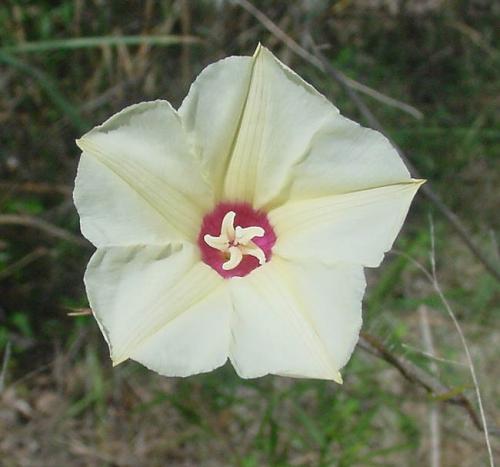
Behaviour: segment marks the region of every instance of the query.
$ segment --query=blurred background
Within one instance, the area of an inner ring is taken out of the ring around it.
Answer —
[[[105,343],[92,316],[67,316],[88,307],[81,278],[93,249],[81,236],[71,194],[79,153],[73,140],[123,107],[144,100],[167,99],[177,108],[196,75],[208,64],[227,55],[252,54],[259,40],[336,104],[346,116],[370,125],[341,83],[296,53],[298,46],[342,72],[359,96],[433,189],[462,220],[484,256],[498,265],[500,119],[498,30],[500,5],[493,1],[398,0],[208,1],[3,0],[0,4],[0,355],[0,465],[5,466],[376,466],[488,466],[488,457],[483,433],[478,428],[477,399],[458,335],[432,282],[415,262],[429,269],[431,248],[430,217],[434,228],[436,270],[439,283],[465,333],[476,367],[494,455],[500,454],[500,370],[498,363],[500,344],[498,281],[466,246],[453,227],[422,193],[418,194],[394,250],[377,270],[368,271],[369,288],[364,303],[364,337],[344,372],[345,384],[267,376],[257,380],[240,380],[228,364],[213,373],[183,379],[161,377],[130,361],[112,370]]]

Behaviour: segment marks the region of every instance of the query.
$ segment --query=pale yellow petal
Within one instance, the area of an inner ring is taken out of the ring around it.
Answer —
[[[80,213],[83,234],[97,246],[108,245],[137,244],[175,239],[196,239],[203,214],[213,206],[213,194],[201,175],[199,165],[189,151],[181,123],[176,113],[166,101],[154,101],[129,107],[83,136],[77,143],[83,151],[75,188],[75,203]]]
[[[149,361],[147,355],[152,357],[151,348],[152,343],[161,344],[158,335],[170,334],[166,330],[184,314],[201,315],[208,319],[214,306],[214,301],[210,297],[220,289],[224,282],[218,274],[199,260],[199,253],[195,246],[178,244],[163,246],[118,247],[107,247],[97,250],[89,264],[84,278],[91,306],[109,344],[113,361],[117,364],[129,358],[141,358],[141,362],[147,366],[160,368],[158,360]],[[199,371],[206,371],[215,365],[214,361],[202,361],[202,354],[197,361],[201,366]],[[190,325],[196,325],[196,319],[186,318],[181,321],[180,329]],[[227,302],[220,295],[216,302],[225,303],[219,310],[227,316]],[[222,364],[225,357],[222,347],[216,352],[219,359],[217,364]],[[180,338],[180,332],[173,330],[170,335],[174,338]],[[169,361],[173,362],[177,358],[173,354]],[[147,350],[141,351],[143,346],[147,346]],[[228,331],[221,328],[221,334]],[[170,342],[173,347],[178,344]],[[214,341],[212,345],[220,345]]]
[[[224,197],[229,200],[253,203],[255,199],[255,192],[257,188],[257,173],[262,156],[266,149],[262,145],[266,133],[271,130],[271,122],[268,108],[271,104],[271,90],[270,81],[272,77],[269,72],[268,60],[263,48],[259,46],[253,59],[253,67],[249,89],[243,109],[239,126],[232,149],[224,182]]]
[[[251,57],[229,57],[210,65],[203,70],[191,86],[188,94],[179,109],[179,113],[190,142],[192,150],[200,162],[206,175],[213,183],[218,199],[222,196],[223,181],[229,158],[240,121],[242,112],[248,93],[253,63]]]
[[[82,234],[96,246],[116,245],[165,244],[178,236],[165,217],[161,215],[135,191],[121,179],[108,169],[94,157],[83,153],[80,159],[77,176],[75,183],[74,200],[79,214]]]
[[[328,354],[337,367],[341,368],[347,363],[357,343],[362,323],[362,300],[366,285],[362,266],[343,263],[332,265],[326,265],[316,261],[294,261],[285,261],[283,268],[286,272],[291,291],[307,312],[315,327],[321,340],[324,344]],[[274,257],[272,261],[281,261],[281,259]]]
[[[218,289],[171,321],[135,350],[131,355],[132,359],[163,375],[170,376],[186,376],[209,371],[221,366],[226,362],[231,338],[230,327],[230,317],[232,309],[228,293],[225,287],[219,287]]]
[[[245,378],[259,377],[270,373],[287,376],[331,379],[340,382],[339,366],[331,356],[319,333],[316,324],[302,303],[295,296],[283,262],[274,257],[270,262],[260,267],[244,278],[233,278],[229,284],[234,308],[231,327],[233,338],[230,349],[230,358],[238,374]]]
[[[342,119],[337,109],[323,96],[277,59],[265,47],[259,47],[253,58],[254,65],[248,94],[243,111],[240,124],[229,162],[225,180],[225,198],[249,202],[258,208],[269,208],[286,201],[289,189],[295,178],[301,176],[293,168],[307,156],[316,138]]]
[[[339,115],[336,119],[332,120],[327,127],[317,134],[311,142],[311,146],[304,158],[292,168],[290,186],[287,200],[299,200],[309,198],[314,198],[362,190],[400,183],[408,182],[411,178],[409,173],[397,152],[386,137],[376,131],[362,127],[358,124]]]
[[[269,216],[277,235],[277,242],[274,248],[274,252],[286,258],[306,260],[314,260],[327,263],[347,262],[373,267],[378,266],[382,260],[385,252],[391,248],[407,214],[411,202],[422,181],[414,180],[410,182],[326,197],[290,202],[270,212]]]

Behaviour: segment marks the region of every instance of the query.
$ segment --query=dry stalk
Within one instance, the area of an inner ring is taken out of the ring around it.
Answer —
[[[440,410],[439,406],[436,402],[432,402],[430,407],[429,416],[430,455],[430,463],[431,467],[440,467],[441,463],[441,439],[440,416]],[[431,327],[429,323],[427,307],[423,305],[419,307],[418,311],[420,319],[420,324],[423,342],[428,354],[434,355],[435,351]],[[438,366],[435,360],[431,360],[430,365],[430,369],[435,376],[439,374]]]
[[[89,246],[88,242],[84,240],[84,239],[46,221],[31,215],[6,214],[4,215],[0,215],[0,225],[15,225],[33,228],[37,229],[53,237],[67,241],[80,246]]]
[[[431,269],[431,277],[429,277],[447,312],[454,325],[459,336],[465,353],[476,395],[483,429],[489,458],[490,466],[494,467],[494,461],[492,449],[489,436],[489,429],[487,423],[478,380],[474,364],[472,358],[465,336],[457,319],[448,301],[443,293],[436,274],[435,247],[434,225],[431,217],[430,221],[431,237],[431,251],[430,255]]]

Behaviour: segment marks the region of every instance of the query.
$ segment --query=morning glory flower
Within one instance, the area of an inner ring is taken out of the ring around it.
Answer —
[[[214,370],[229,359],[240,377],[249,378],[268,374],[329,379],[341,382],[340,369],[346,364],[356,344],[362,321],[361,303],[365,288],[364,267],[377,267],[394,242],[421,181],[413,180],[393,147],[384,136],[344,118],[330,102],[260,45],[252,57],[229,57],[203,69],[177,112],[167,101],[144,102],[126,108],[76,141],[82,151],[74,193],[83,235],[97,247],[86,269],[85,284],[91,308],[108,344],[114,365],[131,358],[164,375],[183,376]]]

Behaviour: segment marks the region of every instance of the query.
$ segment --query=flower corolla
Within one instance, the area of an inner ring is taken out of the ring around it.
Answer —
[[[194,82],[177,112],[167,101],[144,102],[126,108],[76,141],[82,152],[73,196],[80,216],[82,232],[97,248],[86,269],[85,284],[91,308],[108,344],[114,365],[131,358],[164,375],[183,376],[213,370],[230,360],[239,376],[247,378],[268,374],[329,379],[341,382],[340,369],[346,364],[356,344],[362,322],[361,303],[365,288],[364,267],[377,267],[393,243],[405,219],[410,203],[422,181],[413,179],[387,138],[340,115],[338,108],[260,45],[252,57],[229,57],[206,67]]]

